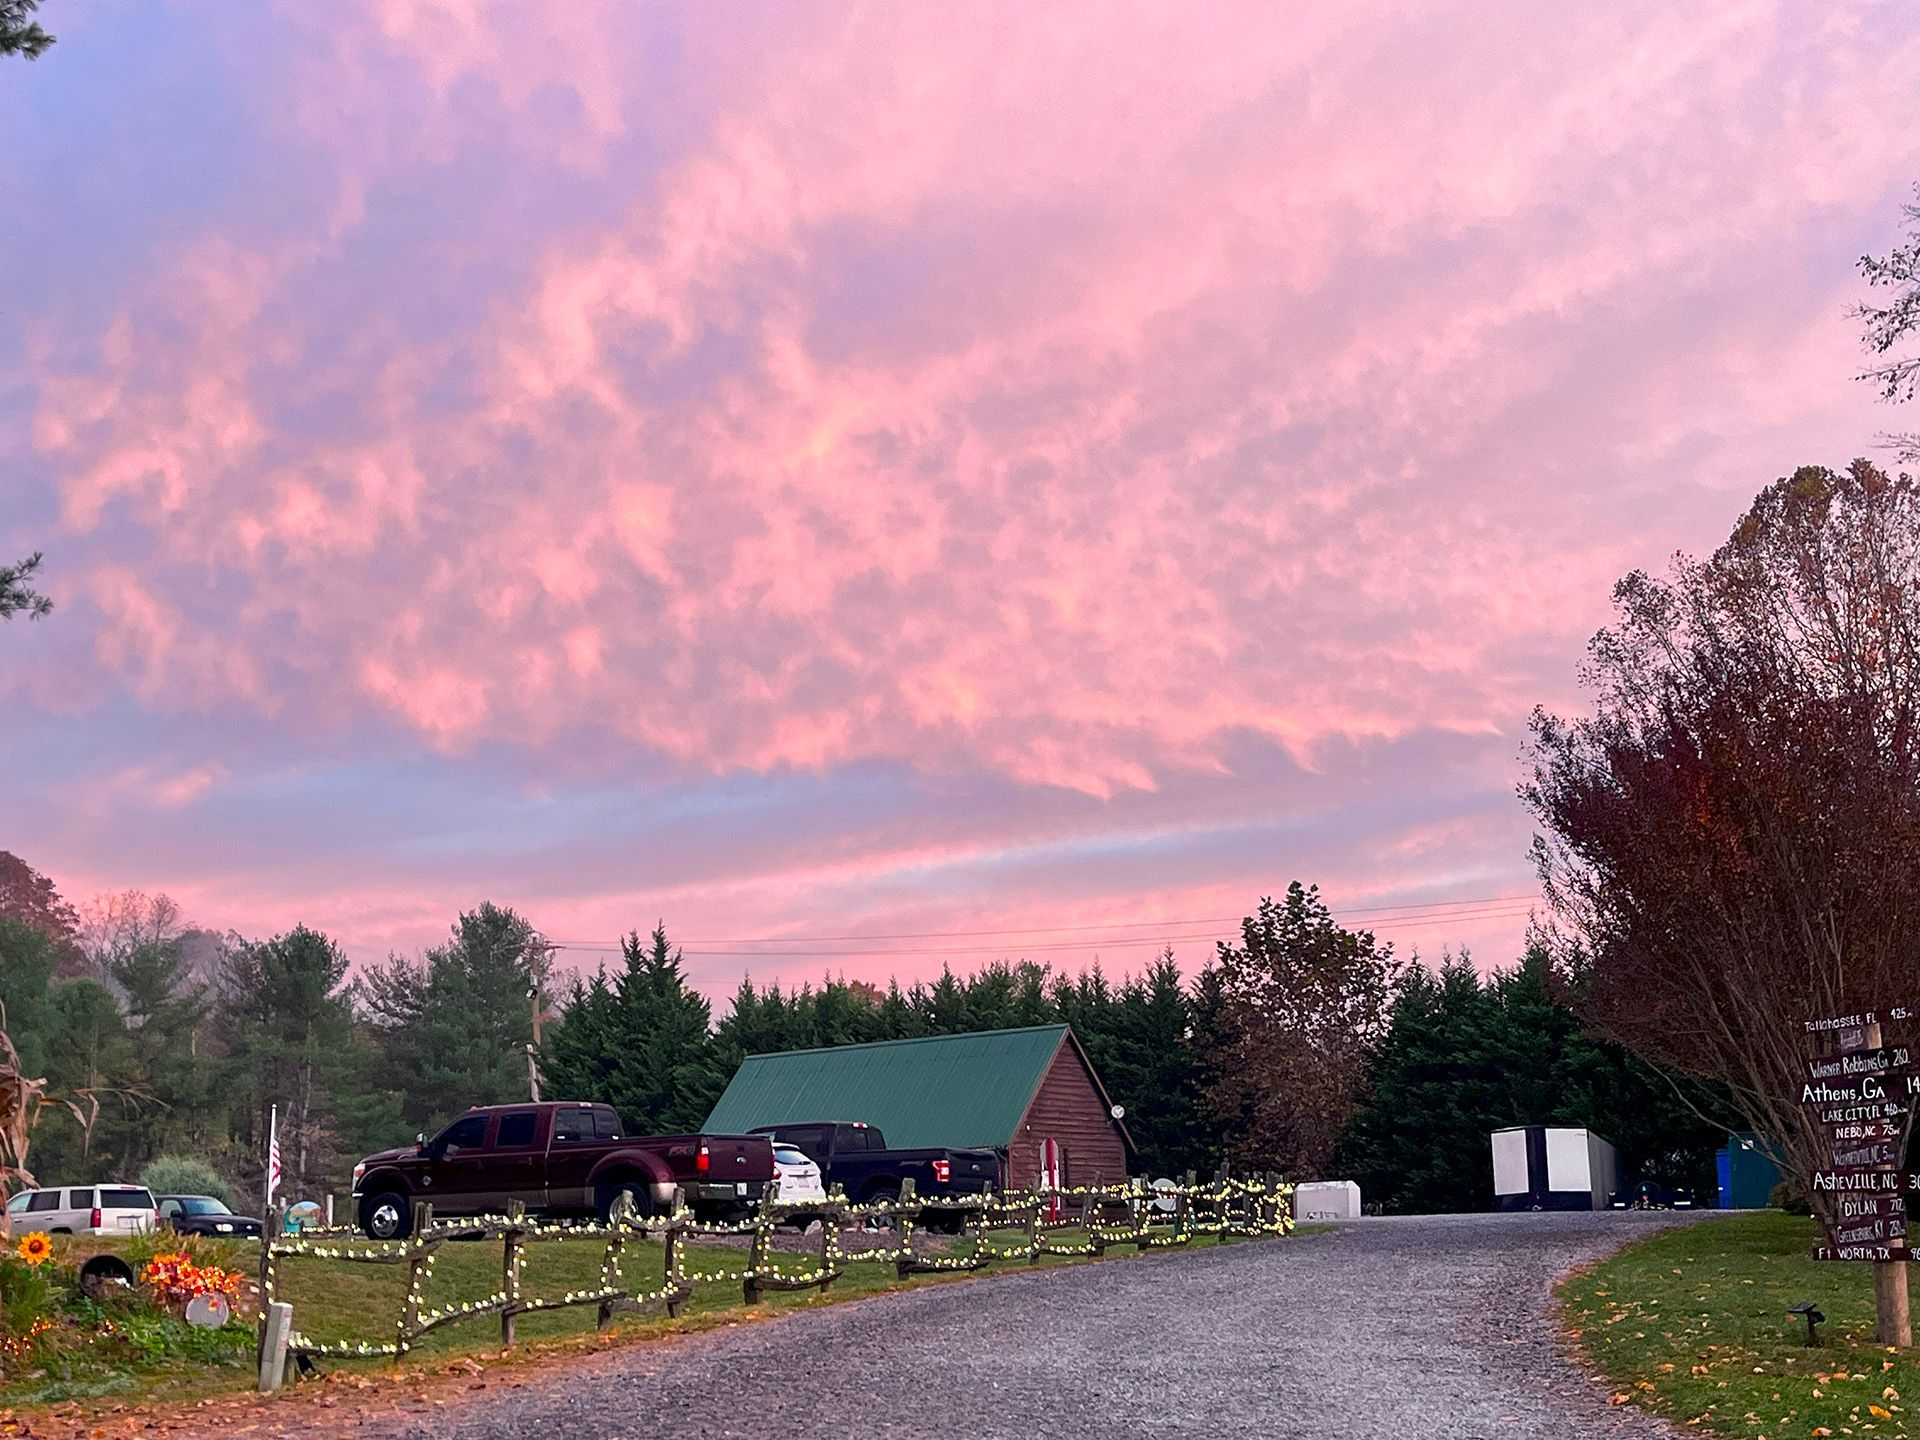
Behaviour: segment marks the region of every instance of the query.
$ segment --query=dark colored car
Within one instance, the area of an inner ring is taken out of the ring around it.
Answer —
[[[1630,1189],[1614,1193],[1610,1198],[1611,1207],[1617,1209],[1685,1209],[1693,1207],[1692,1192],[1675,1189],[1651,1180],[1644,1180]]]
[[[696,1214],[709,1218],[742,1214],[759,1201],[774,1172],[772,1144],[765,1136],[689,1135],[637,1137],[625,1135],[617,1113],[607,1104],[547,1102],[472,1108],[429,1139],[367,1157],[354,1168],[353,1191],[357,1224],[373,1239],[401,1238],[411,1232],[413,1203],[430,1201],[437,1216],[499,1214],[517,1200],[533,1215],[611,1218],[665,1213],[677,1187]]]
[[[156,1197],[156,1206],[163,1222],[177,1234],[205,1236],[215,1238],[259,1238],[262,1233],[262,1223],[259,1219],[237,1215],[223,1202],[216,1198],[202,1195],[164,1195]]]
[[[991,1191],[999,1173],[998,1153],[989,1149],[888,1149],[882,1130],[860,1122],[811,1122],[761,1127],[752,1132],[795,1146],[818,1164],[828,1187],[838,1185],[855,1203],[876,1203],[897,1198],[903,1181],[912,1179],[917,1196],[939,1198],[981,1195]]]

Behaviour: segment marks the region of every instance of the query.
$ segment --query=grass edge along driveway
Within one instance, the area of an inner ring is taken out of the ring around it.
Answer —
[[[1614,1404],[1635,1404],[1701,1434],[1759,1440],[1853,1436],[1863,1440],[1920,1435],[1920,1352],[1893,1350],[1875,1343],[1871,1266],[1813,1261],[1810,1251],[1818,1233],[1812,1219],[1760,1210],[1664,1230],[1568,1275],[1556,1287],[1565,1331],[1592,1375],[1610,1385]],[[1827,1315],[1818,1347],[1805,1347],[1805,1324],[1786,1309],[1810,1299]]]

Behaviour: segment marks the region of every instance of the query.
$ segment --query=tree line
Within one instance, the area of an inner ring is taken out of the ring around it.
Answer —
[[[42,1111],[28,1166],[49,1183],[136,1175],[165,1156],[207,1158],[242,1196],[257,1195],[270,1106],[277,1106],[289,1194],[342,1192],[356,1157],[435,1129],[461,1107],[527,1098],[535,993],[544,998],[539,1070],[546,1096],[609,1101],[635,1131],[697,1130],[746,1054],[1042,1024],[1071,1024],[1114,1099],[1125,1106],[1143,1174],[1209,1173],[1220,1161],[1307,1176],[1342,1173],[1392,1209],[1477,1209],[1489,1203],[1488,1130],[1515,1122],[1587,1124],[1616,1140],[1631,1166],[1671,1183],[1710,1184],[1712,1150],[1725,1136],[1678,1103],[1669,1085],[1624,1051],[1594,1039],[1550,990],[1542,956],[1489,979],[1460,956],[1436,971],[1398,959],[1369,933],[1339,927],[1316,890],[1296,884],[1267,901],[1189,977],[1169,949],[1139,974],[1110,978],[1098,964],[1076,975],[1017,959],[902,987],[834,977],[791,988],[744,979],[721,1016],[688,982],[682,956],[661,926],[625,937],[620,958],[548,995],[539,932],[513,909],[488,903],[459,916],[442,944],[353,973],[339,944],[305,925],[261,940],[194,930],[165,899],[125,893],[76,909],[23,860],[0,853],[0,1003],[24,1069],[81,1105]]]

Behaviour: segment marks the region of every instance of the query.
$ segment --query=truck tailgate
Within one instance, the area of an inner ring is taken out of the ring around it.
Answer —
[[[700,1138],[707,1147],[710,1158],[709,1179],[718,1182],[734,1181],[765,1182],[772,1179],[774,1173],[772,1143],[764,1136],[705,1135]]]
[[[958,1186],[961,1182],[996,1181],[998,1174],[997,1156],[960,1152],[955,1152],[952,1159],[952,1180]]]

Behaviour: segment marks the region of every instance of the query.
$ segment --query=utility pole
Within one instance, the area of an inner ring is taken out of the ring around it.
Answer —
[[[538,1065],[538,1056],[541,1044],[545,985],[549,974],[552,952],[561,947],[542,940],[530,940],[526,947],[531,982],[527,993],[532,1007],[531,1022],[532,1041],[527,1047],[527,1057],[531,1100],[538,1103],[541,1099]]]

